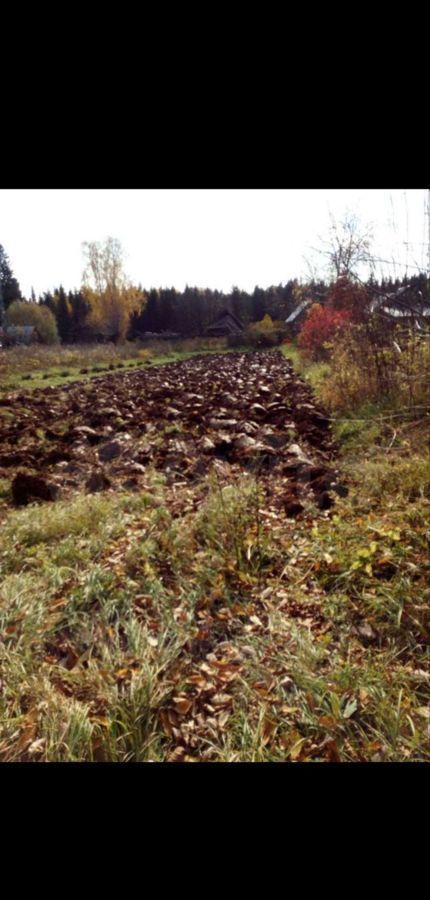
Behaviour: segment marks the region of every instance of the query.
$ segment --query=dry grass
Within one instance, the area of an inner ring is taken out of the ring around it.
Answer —
[[[416,500],[406,505],[399,477],[390,496],[381,467],[374,465],[363,483],[351,484],[351,496],[339,502],[334,515],[294,522],[281,517],[267,518],[264,500],[252,476],[244,476],[232,486],[210,478],[196,505],[190,487],[172,496],[161,475],[149,475],[146,492],[134,495],[78,498],[49,508],[38,506],[10,513],[2,534],[0,603],[1,644],[0,751],[2,760],[90,761],[201,760],[225,761],[366,760],[424,760],[429,758],[427,709],[429,684],[425,659],[429,625],[426,578],[429,502],[422,487],[422,469],[415,469]],[[377,502],[378,484],[384,488],[383,504]],[[256,511],[260,507],[261,520],[257,528]]]
[[[144,488],[135,494],[76,497],[68,501],[5,512],[0,550],[0,759],[7,761],[322,761],[430,761],[428,645],[429,637],[429,461],[425,423],[379,420],[371,406],[337,426],[343,479],[351,493],[323,515],[311,508],[295,522],[274,511],[251,474],[232,481],[213,475],[195,485],[172,489],[161,475],[148,471]],[[9,497],[9,483],[0,483],[0,496]],[[321,382],[322,370],[313,370],[316,389]]]
[[[0,349],[0,391],[29,390],[36,388],[59,385],[74,380],[87,380],[108,371],[125,369],[139,365],[154,365],[188,358],[196,354],[218,352],[226,349],[226,340],[221,338],[195,338],[181,341],[126,342],[120,345],[108,344],[97,344],[67,345],[51,347],[37,345],[4,349]]]
[[[84,367],[90,368],[96,365],[107,365],[135,359],[147,359],[153,356],[188,353],[203,351],[219,351],[225,348],[226,343],[223,339],[205,338],[197,338],[174,342],[164,341],[137,342],[129,341],[122,344],[87,344],[65,345],[52,347],[39,345],[24,346],[0,350],[0,380],[22,373],[33,373],[47,370]]]

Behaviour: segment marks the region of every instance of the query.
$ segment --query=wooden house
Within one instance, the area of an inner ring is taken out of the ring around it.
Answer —
[[[421,292],[413,294],[408,286],[400,288],[397,292],[377,296],[370,303],[370,312],[377,315],[393,325],[400,325],[419,330],[428,329],[430,325],[430,303],[424,299]]]
[[[219,337],[239,335],[243,332],[244,328],[242,323],[239,319],[232,311],[225,309],[220,315],[217,320],[207,327],[206,331],[206,335],[212,337]]]
[[[136,334],[137,339],[142,341],[165,340],[176,340],[181,338],[181,334],[172,331],[166,330],[161,332],[152,332],[148,331],[144,332],[140,332]]]
[[[5,326],[0,329],[0,344],[5,347],[20,345],[30,345],[39,341],[39,335],[35,326],[29,325],[20,326]]]

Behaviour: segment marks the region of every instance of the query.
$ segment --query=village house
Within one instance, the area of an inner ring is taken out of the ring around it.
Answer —
[[[227,309],[224,309],[217,320],[207,327],[205,335],[215,337],[239,335],[243,332],[244,328],[243,324],[235,314]]]
[[[164,340],[175,340],[181,338],[181,334],[168,330],[160,332],[151,332],[149,331],[136,333],[136,338],[141,341]]]
[[[378,296],[371,301],[369,309],[371,313],[376,314],[394,324],[404,325],[408,327],[412,327],[418,330],[422,330],[426,326],[430,326],[430,304],[423,297],[421,291],[411,295],[410,287],[406,286],[401,288],[393,293]]]
[[[39,341],[39,335],[36,328],[31,325],[25,325],[23,326],[8,326],[0,327],[0,346],[7,347],[19,345],[30,345]]]

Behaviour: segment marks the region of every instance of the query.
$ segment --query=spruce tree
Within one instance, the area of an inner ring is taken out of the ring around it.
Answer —
[[[71,338],[71,318],[70,309],[65,292],[62,286],[60,286],[57,296],[58,296],[56,312],[56,316],[59,335],[62,342],[69,342]]]
[[[0,288],[2,299],[1,304],[5,311],[14,300],[21,299],[22,295],[18,282],[14,276],[10,266],[8,258],[2,245],[0,245]]]

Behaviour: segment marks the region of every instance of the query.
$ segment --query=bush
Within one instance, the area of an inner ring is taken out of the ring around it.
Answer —
[[[267,313],[261,321],[250,324],[242,335],[237,336],[240,340],[240,344],[252,347],[270,348],[281,344],[286,335],[286,330],[283,322],[274,322]],[[229,346],[235,346],[234,339],[229,338]]]
[[[247,331],[246,334],[246,343],[252,347],[271,348],[280,345],[282,341],[282,336],[276,331],[269,332]]]
[[[325,345],[329,342],[341,331],[350,325],[353,316],[349,310],[335,310],[329,307],[324,307],[320,304],[313,304],[310,308],[298,340],[298,346],[306,355],[315,360],[328,359],[328,349]]]
[[[153,353],[148,349],[143,349],[138,351],[138,356],[140,361],[143,362],[149,362],[149,361],[153,355]]]
[[[59,343],[59,338],[56,320],[53,314],[46,306],[42,306],[37,303],[24,301],[14,301],[8,308],[6,314],[6,321],[7,325],[23,326],[27,325],[35,327],[42,343],[47,344],[55,344]]]
[[[430,341],[411,332],[406,339],[399,338],[401,345],[393,340],[379,343],[369,327],[356,325],[337,336],[332,348],[330,371],[321,386],[320,394],[322,401],[328,409],[346,412],[353,411],[367,403],[392,406],[410,410],[427,408],[430,403]]]

